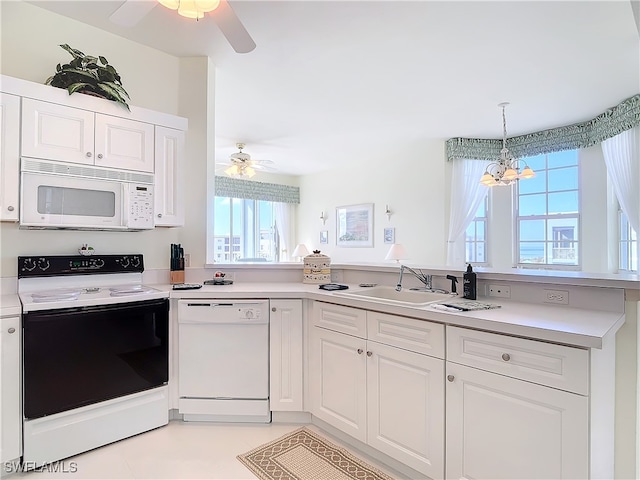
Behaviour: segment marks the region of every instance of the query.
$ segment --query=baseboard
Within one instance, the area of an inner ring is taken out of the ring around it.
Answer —
[[[300,412],[278,411],[272,411],[272,423],[288,423],[303,424],[307,424],[311,423],[312,419],[311,413],[307,412]]]

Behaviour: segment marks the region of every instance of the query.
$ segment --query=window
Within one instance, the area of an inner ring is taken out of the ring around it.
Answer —
[[[577,149],[532,157],[524,159],[536,173],[536,178],[519,181],[516,190],[516,222],[517,226],[516,257],[519,266],[531,265],[556,267],[572,267],[579,266],[579,222],[580,218],[579,203],[579,166]]]
[[[242,261],[261,261],[274,262],[278,261],[278,237],[275,225],[274,202],[226,197],[215,197],[214,202],[214,262],[227,263]]]
[[[638,255],[638,238],[637,234],[631,226],[625,214],[621,211],[619,211],[619,234],[620,238],[619,253],[619,270],[624,271],[632,271],[637,272],[639,264]]]
[[[466,229],[465,238],[465,263],[484,264],[488,263],[486,247],[487,243],[488,200],[489,196],[488,194],[479,207],[474,218]]]

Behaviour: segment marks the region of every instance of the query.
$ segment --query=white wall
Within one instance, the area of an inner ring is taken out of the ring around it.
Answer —
[[[396,243],[402,243],[408,253],[407,264],[442,265],[446,263],[446,233],[448,229],[448,218],[450,167],[445,158],[444,141],[426,139],[427,134],[421,145],[398,146],[397,155],[392,158],[380,158],[363,146],[363,156],[338,171],[331,171],[300,177],[301,200],[298,216],[298,241],[306,244],[309,249],[318,249],[330,256],[333,263],[383,262],[390,245],[383,243],[383,229],[389,227],[395,228]],[[364,203],[374,203],[374,246],[370,248],[349,248],[336,246],[336,207]],[[319,244],[319,235],[322,230],[329,231],[329,244]],[[384,213],[386,204],[393,213],[389,220]],[[325,212],[328,217],[325,225],[320,219],[321,212]]]

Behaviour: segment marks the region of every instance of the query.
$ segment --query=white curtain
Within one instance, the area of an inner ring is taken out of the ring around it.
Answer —
[[[622,210],[627,217],[632,228],[640,235],[640,125],[601,142],[602,148],[608,174],[612,182],[615,193]]]
[[[291,242],[290,236],[291,232],[291,211],[292,205],[288,203],[275,202],[274,205],[275,220],[280,242],[280,255],[279,262],[285,262],[290,261],[292,250],[290,252]]]
[[[473,159],[454,159],[451,186],[451,208],[447,250],[447,265],[452,266],[463,265],[465,259],[456,258],[456,245],[475,216],[480,205],[484,200],[490,188],[480,184],[480,179],[484,173],[487,162]]]

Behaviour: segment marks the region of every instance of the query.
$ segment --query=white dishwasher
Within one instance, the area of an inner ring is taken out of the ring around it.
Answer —
[[[271,418],[269,404],[269,300],[228,300],[186,299],[178,301],[178,346],[179,410],[185,421],[220,421],[269,423]]]

